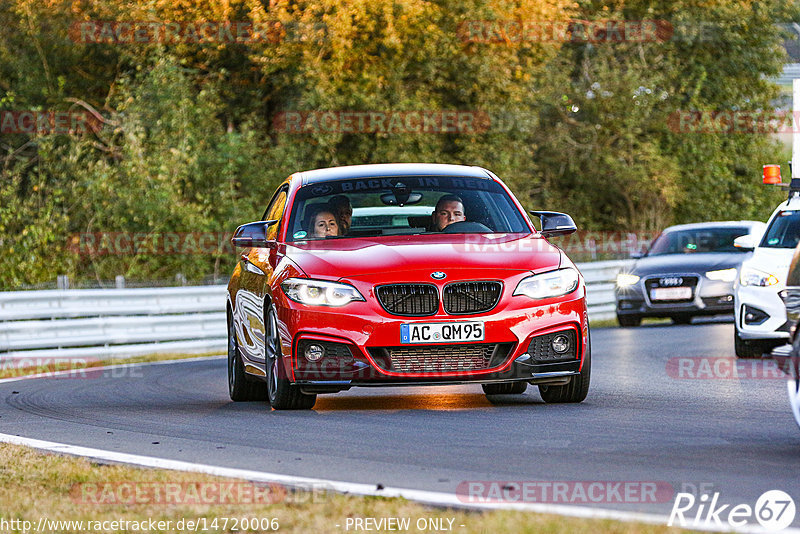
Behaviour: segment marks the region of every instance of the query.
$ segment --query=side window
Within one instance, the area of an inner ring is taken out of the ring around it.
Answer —
[[[285,187],[277,193],[270,204],[265,213],[264,220],[282,219],[287,199],[287,191]],[[267,239],[276,239],[280,224],[280,222],[270,227],[267,231]]]

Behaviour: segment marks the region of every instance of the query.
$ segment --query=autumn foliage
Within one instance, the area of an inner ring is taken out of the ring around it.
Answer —
[[[289,0],[6,0],[0,6],[0,289],[11,289],[49,281],[63,273],[75,278],[106,280],[120,274],[136,279],[227,277],[236,256],[226,249],[207,254],[80,254],[70,241],[76,235],[104,232],[156,235],[178,232],[225,232],[259,217],[275,185],[292,171],[337,165],[384,162],[443,162],[486,166],[502,177],[529,208],[567,211],[586,230],[651,232],[674,222],[720,219],[765,219],[778,196],[758,185],[760,165],[781,160],[781,147],[765,133],[686,133],[670,128],[670,117],[682,110],[773,110],[779,90],[769,79],[779,73],[785,60],[779,23],[797,16],[779,1],[546,1]],[[66,118],[62,128],[31,127],[25,111]],[[79,117],[84,128],[68,126]]]

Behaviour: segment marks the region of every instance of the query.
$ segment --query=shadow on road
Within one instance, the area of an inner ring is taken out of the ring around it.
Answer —
[[[465,393],[439,394],[385,395],[346,395],[319,396],[313,411],[390,410],[413,410],[450,411],[507,406],[541,404],[543,403],[535,392],[530,390],[526,395],[495,395],[488,397],[482,393],[478,394]]]

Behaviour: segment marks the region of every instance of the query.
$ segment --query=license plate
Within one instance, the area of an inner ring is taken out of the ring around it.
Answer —
[[[689,287],[671,287],[667,288],[652,288],[650,295],[652,300],[686,300],[692,298],[692,289]]]
[[[479,341],[484,340],[484,327],[483,322],[477,321],[470,322],[444,323],[421,323],[401,324],[401,344],[412,344],[451,343],[456,342]]]

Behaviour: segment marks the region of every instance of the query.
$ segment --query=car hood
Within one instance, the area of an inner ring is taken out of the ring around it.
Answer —
[[[750,258],[747,260],[746,265],[753,268],[776,275],[780,280],[785,281],[794,252],[794,248],[783,248],[757,247]]]
[[[558,268],[561,262],[561,251],[541,237],[529,234],[435,234],[431,235],[397,236],[382,236],[370,238],[355,238],[294,242],[286,245],[286,256],[298,265],[309,277],[320,277],[328,279],[357,278],[380,273],[403,272],[421,270],[440,271],[466,269],[508,270],[541,272]]]
[[[708,271],[738,267],[741,262],[750,256],[746,253],[698,253],[694,254],[672,254],[644,257],[637,260],[633,266],[630,272],[640,276],[654,274],[685,273],[693,272],[702,273]]]

